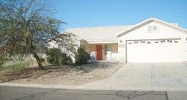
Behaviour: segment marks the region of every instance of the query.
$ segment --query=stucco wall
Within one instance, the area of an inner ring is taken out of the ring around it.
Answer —
[[[89,53],[94,52],[96,52],[96,45],[94,44],[90,44],[89,47]]]
[[[112,53],[117,53],[118,51],[118,45],[119,44],[115,43],[110,44],[112,45]]]

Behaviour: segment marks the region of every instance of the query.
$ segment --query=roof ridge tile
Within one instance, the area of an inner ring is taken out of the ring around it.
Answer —
[[[105,28],[118,27],[130,27],[135,25],[119,25],[115,26],[101,26],[89,27],[83,27],[71,28],[66,29],[68,30],[72,29],[70,30],[75,29],[84,29],[97,28]]]

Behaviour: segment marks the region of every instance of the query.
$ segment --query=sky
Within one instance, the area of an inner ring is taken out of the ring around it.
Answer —
[[[53,9],[56,9],[56,13],[54,15],[55,18],[62,20],[62,21],[67,23],[66,25],[62,25],[60,31],[64,31],[68,28],[89,27],[108,26],[129,25],[133,25],[152,17],[168,22],[173,23],[178,23],[180,27],[186,28],[187,30],[187,0],[50,0],[50,4]]]

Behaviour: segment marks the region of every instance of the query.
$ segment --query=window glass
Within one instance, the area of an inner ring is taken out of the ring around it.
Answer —
[[[153,26],[152,29],[153,31],[157,31],[157,26]]]
[[[103,47],[105,47],[105,56],[107,53],[107,51],[112,51],[112,47],[111,44],[107,44]]]

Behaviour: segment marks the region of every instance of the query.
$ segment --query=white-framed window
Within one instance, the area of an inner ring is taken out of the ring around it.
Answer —
[[[155,41],[155,43],[158,43],[158,41]]]
[[[163,43],[166,41],[164,40],[159,41],[162,43]]]
[[[105,49],[105,56],[107,53],[107,51],[112,51],[112,47],[111,44],[107,44],[103,47],[105,47],[104,51]]]
[[[141,40],[140,43],[145,43],[145,41],[143,40]]]
[[[167,40],[168,43],[172,43],[172,40]]]
[[[134,41],[134,44],[137,44],[138,42],[139,41]]]
[[[132,44],[132,42],[128,42],[128,44]]]
[[[176,41],[175,39],[174,43],[178,43],[177,39]]]
[[[158,30],[158,26],[154,25],[152,26],[148,26],[147,29],[148,32],[157,32]]]
[[[152,29],[152,31],[157,31],[158,30],[157,26],[153,26]]]

